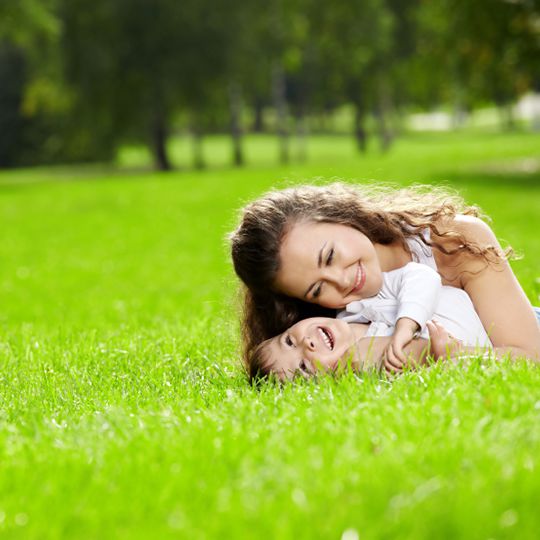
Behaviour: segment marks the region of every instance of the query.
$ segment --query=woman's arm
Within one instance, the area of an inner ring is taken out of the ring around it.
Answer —
[[[469,346],[465,345],[460,341],[448,334],[444,327],[434,320],[427,323],[430,339],[430,353],[435,360],[453,360],[469,358],[476,358],[480,357],[489,359],[500,360],[512,355],[512,351],[509,351],[502,347],[495,349],[480,347]]]
[[[530,303],[515,276],[508,262],[502,260],[488,264],[481,258],[462,252],[448,256],[434,248],[434,254],[438,268],[443,278],[443,283],[464,289],[469,295],[480,318],[494,346],[494,351],[497,358],[508,354],[513,358],[526,357],[540,362],[540,329]],[[482,246],[493,246],[501,248],[491,228],[480,219],[468,216],[457,216],[451,223],[440,227],[442,231],[451,229],[462,234],[467,242]],[[456,248],[456,240],[434,235],[433,240],[448,248]]]

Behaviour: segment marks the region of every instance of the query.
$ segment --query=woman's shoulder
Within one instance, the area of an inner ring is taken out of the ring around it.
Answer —
[[[496,237],[489,224],[480,218],[475,216],[459,214],[451,218],[447,218],[437,223],[437,230],[440,234],[432,234],[432,239],[443,245],[449,243],[454,243],[458,241],[454,235],[449,235],[445,233],[457,233],[464,240],[479,245],[492,245],[497,243]]]
[[[489,265],[494,269],[504,262],[504,258],[494,258],[488,255],[494,251],[498,253],[502,252],[500,245],[490,226],[479,217],[467,215],[457,215],[436,225],[438,234],[432,234],[433,245],[442,249],[434,249],[434,254],[438,269],[443,277],[443,284],[463,288],[475,276],[480,276]],[[480,254],[485,252],[485,256]]]

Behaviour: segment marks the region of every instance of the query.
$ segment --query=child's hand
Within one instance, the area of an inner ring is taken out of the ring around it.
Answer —
[[[428,321],[427,324],[430,340],[430,351],[434,358],[436,360],[452,358],[459,354],[462,348],[462,342],[451,336],[441,324],[436,321]]]
[[[386,371],[390,373],[401,373],[408,362],[407,356],[404,351],[405,346],[411,341],[419,328],[417,322],[408,318],[400,318],[397,322],[394,334],[391,336],[391,340],[384,353],[384,366]]]

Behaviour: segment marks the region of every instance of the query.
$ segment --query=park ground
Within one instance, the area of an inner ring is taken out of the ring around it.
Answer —
[[[139,148],[124,148],[117,166],[48,167],[0,172],[0,534],[1,538],[42,539],[215,538],[472,539],[537,538],[540,525],[540,369],[528,363],[471,362],[466,366],[441,365],[406,374],[392,382],[375,376],[345,376],[257,390],[247,386],[238,359],[237,284],[229,261],[225,235],[234,227],[239,207],[268,188],[337,178],[361,182],[424,183],[449,186],[492,216],[495,233],[524,256],[512,264],[531,302],[540,305],[540,135],[521,131],[502,133],[480,130],[432,135],[419,133],[399,139],[390,153],[359,155],[349,137],[310,137],[307,161],[278,166],[278,148],[272,137],[250,137],[246,142],[247,167],[231,169],[229,141],[216,135],[205,142],[208,170],[189,170],[189,145],[178,139],[171,149],[175,162],[187,168],[167,173],[150,172],[146,155]]]

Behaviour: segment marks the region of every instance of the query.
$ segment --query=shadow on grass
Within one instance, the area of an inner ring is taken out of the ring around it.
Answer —
[[[104,182],[121,180],[134,181],[154,180],[156,176],[163,178],[184,172],[185,170],[157,171],[149,167],[122,167],[112,164],[75,164],[73,165],[59,165],[30,168],[0,170],[0,192],[15,191],[32,188],[39,185],[84,182]]]
[[[119,180],[128,182],[135,181],[139,182],[161,180],[174,180],[188,176],[214,175],[226,172],[252,172],[279,168],[279,164],[251,163],[246,166],[238,167],[232,164],[213,164],[200,168],[188,166],[179,166],[167,171],[158,170],[150,166],[122,166],[113,164],[107,165],[83,164],[44,166],[32,168],[10,169],[0,169],[0,192],[16,191],[35,187],[39,185],[84,182],[96,182],[100,183]]]
[[[529,172],[517,171],[513,172],[509,171],[503,171],[499,172],[493,171],[482,171],[471,170],[467,171],[455,171],[438,174],[434,177],[428,179],[434,183],[438,183],[442,180],[452,184],[459,188],[460,186],[473,187],[477,187],[508,190],[510,188],[515,188],[540,191],[540,171]]]

